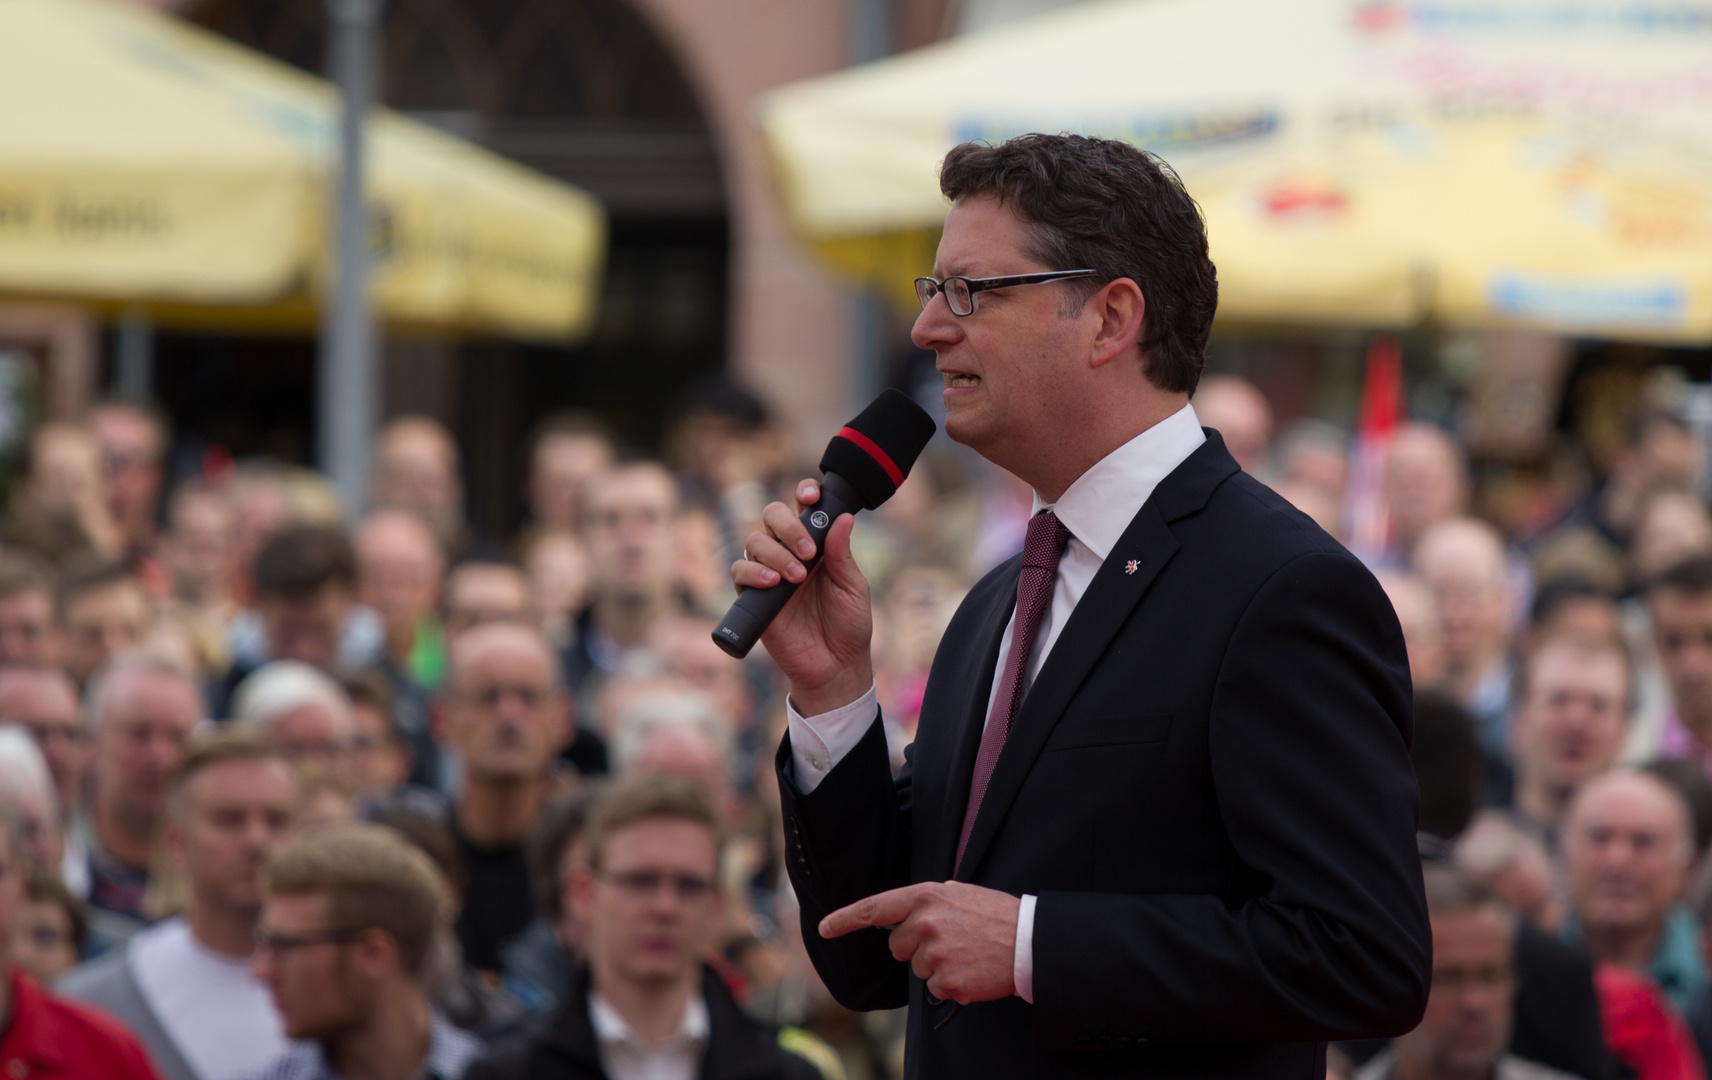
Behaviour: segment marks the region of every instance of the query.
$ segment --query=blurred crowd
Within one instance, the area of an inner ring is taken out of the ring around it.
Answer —
[[[0,823],[14,848],[0,854],[0,879],[15,868],[16,903],[0,880],[0,928],[13,943],[13,1001],[89,1002],[120,1021],[167,1080],[318,1076],[322,1061],[349,1079],[354,1025],[385,1029],[410,1010],[384,980],[315,958],[346,947],[353,917],[387,929],[397,971],[426,980],[424,1053],[454,1080],[486,1045],[528,1046],[531,1019],[564,1010],[613,1020],[582,1032],[611,1077],[650,1076],[669,1034],[647,1029],[663,969],[708,1007],[686,1045],[732,1053],[735,1030],[776,1070],[742,1075],[885,1077],[901,1073],[901,1017],[851,1014],[834,1004],[808,964],[786,875],[771,756],[784,728],[783,702],[764,650],[740,664],[712,643],[714,622],[734,598],[728,571],[765,505],[805,474],[766,404],[734,383],[713,378],[686,391],[657,458],[632,454],[591,414],[554,414],[530,434],[524,521],[513,537],[491,536],[466,519],[460,449],[443,424],[421,415],[395,418],[377,434],[367,504],[353,518],[325,477],[297,465],[208,454],[189,471],[171,469],[172,422],[145,402],[102,400],[77,419],[42,422],[28,438],[0,522]],[[900,762],[938,637],[972,577],[1020,544],[1029,493],[986,494],[956,450],[931,460],[862,534],[863,561],[874,569],[888,721]],[[411,937],[412,875],[426,865],[435,884],[429,941]],[[637,852],[687,867],[678,875],[616,869]],[[0,1038],[0,1067],[41,1061]],[[633,1071],[613,1067],[628,1038],[641,1048]],[[492,1075],[537,1075],[524,1055]],[[340,899],[367,889],[391,897],[385,905]],[[325,911],[294,902],[320,893]],[[397,880],[363,880],[377,866]]]
[[[717,1050],[755,1074],[869,1080],[902,1074],[901,1016],[850,1013],[832,1001],[807,960],[783,860],[773,756],[785,724],[782,690],[764,652],[733,662],[709,636],[732,595],[727,569],[768,503],[811,474],[761,399],[717,378],[686,392],[657,459],[633,455],[591,414],[554,414],[530,434],[524,522],[513,537],[492,537],[466,519],[459,446],[437,420],[401,416],[378,432],[367,506],[353,518],[319,473],[274,461],[206,458],[174,471],[171,420],[145,403],[114,399],[33,430],[0,518],[0,932],[11,944],[0,1066],[60,1074],[208,1080],[366,1075],[363,1057],[406,1052],[436,1077],[689,1076]],[[1427,1020],[1396,1043],[1334,1046],[1330,1071],[1364,1078],[1703,1078],[1712,1042],[1712,981],[1704,931],[1712,897],[1712,516],[1701,493],[1703,448],[1678,410],[1640,407],[1611,465],[1546,527],[1512,536],[1474,514],[1480,485],[1454,432],[1418,422],[1391,431],[1380,486],[1355,491],[1346,433],[1312,422],[1277,433],[1265,397],[1241,378],[1209,376],[1193,402],[1241,464],[1337,536],[1364,496],[1389,520],[1385,549],[1366,553],[1400,616],[1417,696],[1414,748],[1436,960]],[[1031,493],[955,445],[936,440],[892,501],[860,522],[853,543],[874,590],[876,678],[890,745],[901,764],[939,637],[972,582],[1021,547]],[[87,1059],[67,1065],[68,1024]]]

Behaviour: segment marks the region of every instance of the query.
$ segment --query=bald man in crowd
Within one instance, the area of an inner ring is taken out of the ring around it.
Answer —
[[[524,841],[552,787],[552,763],[570,737],[571,713],[564,694],[558,657],[542,631],[530,625],[502,622],[474,627],[452,642],[446,689],[434,716],[439,739],[457,755],[463,769],[463,785],[450,822],[466,866],[466,886],[456,928],[466,961],[479,971],[499,971],[501,945],[525,929],[534,914]]]
[[[565,655],[565,670],[572,690],[585,701],[601,679],[617,671],[626,653],[643,644],[659,619],[683,609],[677,586],[677,528],[680,505],[677,482],[664,466],[651,462],[631,462],[615,466],[590,479],[585,489],[583,531],[591,559],[591,603],[576,620],[576,640]]]
[[[1483,749],[1494,758],[1507,758],[1507,710],[1512,670],[1507,651],[1506,602],[1506,557],[1502,537],[1492,526],[1468,516],[1444,520],[1428,529],[1416,547],[1414,563],[1419,576],[1433,594],[1441,625],[1447,690],[1467,707],[1476,719]]]
[[[1387,462],[1386,497],[1399,558],[1406,564],[1414,560],[1416,546],[1432,526],[1465,512],[1469,499],[1469,481],[1462,449],[1448,433],[1434,424],[1413,422],[1402,425],[1393,437]]]
[[[1263,471],[1269,463],[1271,438],[1274,420],[1271,408],[1264,396],[1252,382],[1234,375],[1208,375],[1202,379],[1193,397],[1193,405],[1203,425],[1220,432],[1230,453],[1244,471],[1253,474]]]
[[[201,690],[192,678],[165,661],[136,653],[119,655],[92,683],[87,704],[94,737],[92,768],[93,799],[84,840],[88,853],[90,933],[98,946],[117,944],[143,925],[145,892],[171,779],[186,739],[205,713]]]
[[[1680,1011],[1709,984],[1697,924],[1682,900],[1694,854],[1691,819],[1687,805],[1675,788],[1649,771],[1618,768],[1587,781],[1576,794],[1565,815],[1561,845],[1573,913],[1565,937],[1579,941],[1594,960],[1651,977]]]

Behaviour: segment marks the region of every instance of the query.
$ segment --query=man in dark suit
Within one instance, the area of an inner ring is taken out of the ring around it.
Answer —
[[[951,622],[934,663],[908,765],[894,782],[874,701],[868,587],[850,556],[850,519],[833,524],[823,564],[774,621],[763,642],[790,682],[789,733],[778,754],[788,859],[812,959],[836,998],[859,1010],[910,1005],[910,1076],[1320,1077],[1326,1040],[1402,1034],[1420,1019],[1430,980],[1430,937],[1416,852],[1408,673],[1400,626],[1371,574],[1308,519],[1238,469],[1215,432],[1202,432],[1188,403],[1201,369],[1217,291],[1199,211],[1160,161],[1117,141],[1028,135],[994,147],[965,144],[946,157],[940,185],[952,203],[913,339],[938,354],[949,434],[1030,483],[1037,497],[1025,552],[978,583]],[[813,546],[790,507],[773,503],[732,574],[740,588],[801,580]],[[819,485],[804,481],[798,501],[816,502]]]

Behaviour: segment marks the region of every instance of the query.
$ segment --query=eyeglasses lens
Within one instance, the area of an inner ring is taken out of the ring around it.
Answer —
[[[921,307],[925,309],[931,302],[938,289],[937,285],[932,278],[924,277],[918,277],[914,281],[915,290]]]
[[[973,313],[973,297],[966,280],[959,278],[950,278],[943,282],[941,286],[945,293],[950,308],[955,315],[966,316]]]

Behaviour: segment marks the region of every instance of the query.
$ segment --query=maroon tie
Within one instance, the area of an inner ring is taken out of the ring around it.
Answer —
[[[1035,516],[1028,525],[1017,592],[1013,634],[1004,667],[1001,684],[983,732],[974,768],[971,787],[956,854],[954,873],[961,862],[979,809],[1022,697],[1022,683],[1034,640],[1053,595],[1056,570],[1070,533],[1049,509]]]

